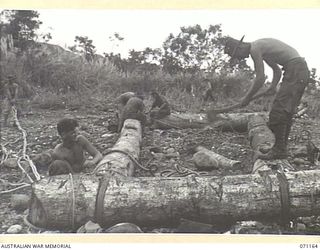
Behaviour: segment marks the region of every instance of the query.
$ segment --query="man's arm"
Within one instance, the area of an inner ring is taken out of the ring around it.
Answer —
[[[272,81],[270,86],[267,90],[267,92],[275,92],[277,85],[279,82],[281,78],[282,74],[282,72],[278,65],[275,63],[265,60],[268,65],[272,68],[273,72],[273,76]]]
[[[92,165],[96,165],[102,159],[102,155],[87,139],[87,138],[81,135],[79,137],[78,135],[78,140],[84,148],[93,158],[92,160],[88,160],[84,163],[85,167],[89,167]]]
[[[269,87],[265,90],[260,93],[259,93],[254,96],[253,96],[251,100],[253,100],[261,97],[262,96],[273,95],[276,93],[276,89],[277,85],[279,82],[281,78],[282,72],[278,65],[272,62],[265,60],[266,63],[272,68],[273,72],[273,76],[272,81]]]
[[[154,100],[154,101],[151,106],[151,110],[158,106],[158,104],[157,100]]]
[[[252,98],[258,91],[263,85],[265,80],[264,69],[263,59],[261,54],[260,51],[254,48],[252,48],[251,52],[251,56],[254,63],[254,68],[256,76],[252,85],[247,93],[243,99],[242,97],[241,106],[245,106],[248,105]]]

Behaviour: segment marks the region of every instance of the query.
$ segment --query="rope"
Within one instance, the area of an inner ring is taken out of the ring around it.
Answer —
[[[40,232],[38,233],[42,232],[47,231],[47,229],[38,227],[34,225],[29,221],[27,217],[28,217],[28,215],[24,215],[26,216],[23,216],[23,221],[28,227],[34,229],[32,230],[36,230]]]
[[[22,158],[23,157],[19,157],[17,161],[18,166],[27,177],[32,184],[34,182],[32,178],[30,176],[22,166],[20,162],[21,162]]]
[[[73,179],[73,175],[70,173],[69,172],[70,182],[71,180],[72,194],[72,219],[71,217],[72,221],[72,229],[74,229],[75,223],[75,192]]]
[[[8,159],[9,155],[9,153],[5,146],[5,145],[0,144],[1,148],[1,152],[2,152],[1,158],[0,165],[6,160]]]
[[[99,183],[98,192],[97,192],[95,208],[95,220],[100,226],[104,226],[102,224],[104,212],[104,203],[105,195],[106,191],[109,186],[109,183],[110,179],[108,176],[104,176],[100,179]]]
[[[12,109],[15,123],[17,127],[21,132],[23,137],[23,143],[22,156],[20,160],[18,160],[18,164],[21,170],[24,168],[20,165],[20,161],[22,160],[26,160],[29,164],[35,177],[38,182],[41,178],[34,164],[27,154],[26,152],[27,150],[27,134],[26,130],[22,128],[18,119],[17,114],[17,110],[13,105]],[[28,175],[27,175],[32,184],[33,182],[30,176]],[[27,173],[25,172],[27,171],[23,170],[24,173]]]
[[[156,171],[158,169],[147,168],[143,166],[137,161],[133,155],[128,152],[124,151],[125,150],[115,149],[109,149],[105,154],[105,156],[111,153],[116,153],[114,152],[125,154],[127,156],[133,161],[135,165],[142,169],[146,171],[148,171],[152,173]],[[91,174],[95,174],[102,165],[103,164],[98,164],[95,169],[91,172]]]
[[[23,185],[9,190],[1,191],[0,194],[7,194],[21,189],[27,187],[31,187],[31,184],[25,184]]]
[[[279,189],[281,205],[281,222],[283,226],[285,226],[289,224],[290,220],[290,199],[289,184],[285,174],[284,175],[283,169],[281,169],[277,171],[277,176],[279,183]]]

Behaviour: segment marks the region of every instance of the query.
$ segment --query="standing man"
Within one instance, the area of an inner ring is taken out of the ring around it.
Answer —
[[[18,96],[18,84],[14,81],[15,79],[13,75],[10,75],[9,74],[7,83],[4,86],[4,102],[3,104],[4,126],[7,126],[7,122],[9,115],[12,110],[12,107],[16,105],[16,100]]]
[[[258,158],[266,160],[287,158],[287,148],[288,138],[292,124],[293,116],[304,92],[309,80],[309,71],[305,61],[294,48],[281,41],[271,38],[263,38],[250,43],[243,42],[243,36],[240,41],[232,38],[228,39],[225,46],[225,53],[231,56],[231,60],[248,58],[250,55],[254,63],[254,68],[256,76],[251,87],[245,96],[241,99],[240,106],[247,106],[251,100],[263,95],[271,95],[276,94],[269,116],[269,127],[275,135],[275,144],[267,154],[261,154]],[[270,87],[266,90],[257,94],[258,90],[263,86],[265,79],[265,75],[264,62],[273,69],[273,78]],[[282,75],[283,70],[283,77],[277,94],[276,89]],[[281,70],[279,66],[282,66],[282,72]]]

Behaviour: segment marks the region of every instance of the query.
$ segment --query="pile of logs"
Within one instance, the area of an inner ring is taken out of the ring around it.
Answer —
[[[45,178],[32,185],[32,195],[28,218],[31,223],[39,227],[64,230],[77,228],[90,220],[98,223],[103,227],[111,226],[117,223],[124,222],[134,223],[140,226],[167,226],[174,225],[182,218],[213,224],[232,223],[239,220],[280,219],[285,211],[288,217],[294,217],[320,214],[320,171],[286,172],[280,175],[265,168],[262,175],[262,168],[253,169],[254,174],[218,177],[211,176],[201,177],[133,177],[140,150],[142,134],[139,121],[129,119],[125,121],[121,134],[117,142],[92,174],[61,175]],[[246,115],[246,125],[253,151],[265,146],[272,146],[274,139],[265,125],[264,118],[255,114]],[[197,152],[204,152],[208,153],[208,149],[198,148]],[[284,200],[284,192],[287,192],[289,199]],[[199,118],[197,124],[207,124]],[[172,115],[167,120],[173,121]],[[268,167],[267,163],[261,163]]]

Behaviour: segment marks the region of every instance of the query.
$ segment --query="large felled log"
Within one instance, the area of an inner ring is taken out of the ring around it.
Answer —
[[[134,171],[134,167],[135,163],[132,157],[137,160],[139,157],[142,138],[142,132],[141,123],[137,120],[131,119],[127,119],[124,124],[119,138],[118,140],[109,152],[101,161],[96,168],[96,175],[102,175],[108,172],[112,171],[116,173],[119,173],[124,176],[132,176]]]
[[[234,131],[243,132],[247,131],[248,119],[249,116],[256,113],[232,113],[228,114],[217,114],[214,120],[210,121],[207,118],[205,114],[172,114],[168,116],[161,119],[155,120],[154,125],[155,128],[166,129],[175,128],[179,129],[188,128],[203,128],[207,126],[212,126],[213,128],[220,129],[223,131]],[[261,113],[261,115],[265,115],[265,113]]]
[[[114,146],[98,165],[93,173],[84,175],[85,174],[69,175],[53,176],[38,183],[34,183],[32,187],[32,192],[31,203],[29,211],[28,220],[33,224],[39,227],[50,228],[63,228],[64,225],[69,228],[82,225],[90,219],[94,221],[98,206],[102,209],[103,204],[99,204],[100,195],[103,199],[104,194],[100,194],[100,190],[103,183],[103,179],[98,177],[107,173],[118,178],[125,176],[132,176],[134,171],[134,159],[138,159],[140,151],[140,145],[142,137],[141,126],[139,121],[128,118],[125,122],[118,140]]]
[[[126,178],[109,179],[104,199],[104,206],[103,221],[98,224],[106,227],[122,222],[134,223],[139,226],[163,226],[176,225],[181,218],[212,224],[222,223],[223,225],[239,220],[279,219],[285,206],[290,208],[286,213],[292,217],[316,215],[320,215],[320,171],[313,170],[309,171],[285,173],[287,180],[289,204],[281,204],[280,177],[274,174],[261,176],[257,174],[217,177],[172,177],[162,178],[156,177],[134,178],[136,177]],[[40,199],[42,204],[36,212],[32,211],[35,218],[43,217],[50,220],[50,224],[42,225],[36,222],[36,225],[50,227],[54,229],[65,229],[72,228],[72,224],[81,225],[94,216],[94,206],[98,181],[90,176],[75,175],[72,181],[61,176],[56,176],[49,179],[44,179],[33,185],[33,202]],[[64,206],[64,213],[55,212],[54,210],[62,211],[60,206]]]

